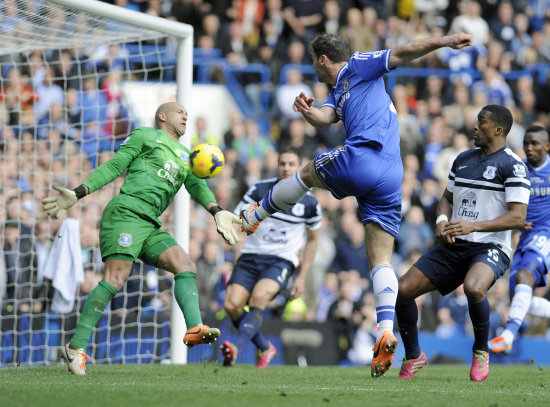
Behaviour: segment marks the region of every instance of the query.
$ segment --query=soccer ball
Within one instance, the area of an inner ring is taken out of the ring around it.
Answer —
[[[198,178],[205,179],[213,178],[219,175],[224,165],[225,159],[221,150],[217,146],[210,144],[204,143],[196,146],[191,150],[189,162],[192,171]]]

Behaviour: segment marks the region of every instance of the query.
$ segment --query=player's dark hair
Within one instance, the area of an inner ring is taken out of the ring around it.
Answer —
[[[509,109],[504,106],[493,104],[485,106],[481,109],[491,113],[490,120],[498,126],[503,127],[504,135],[507,136],[512,126],[513,122],[513,118],[512,114]]]
[[[538,132],[544,133],[544,136],[546,141],[550,141],[550,139],[548,131],[545,127],[538,125],[532,125],[525,130],[525,134],[530,133],[540,133]]]
[[[331,61],[336,63],[341,62],[347,62],[350,58],[352,53],[351,52],[349,44],[343,37],[334,34],[324,33],[316,33],[311,41],[310,50],[312,52],[318,57],[325,54]]]
[[[300,150],[294,147],[290,146],[284,146],[279,149],[279,157],[283,154],[287,153],[291,153],[296,155],[298,157],[298,161],[301,162],[303,157]]]

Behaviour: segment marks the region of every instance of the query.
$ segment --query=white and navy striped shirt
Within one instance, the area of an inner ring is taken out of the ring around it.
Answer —
[[[513,202],[528,204],[530,192],[530,184],[527,168],[520,158],[507,147],[503,148],[487,156],[481,156],[479,147],[462,153],[455,159],[449,174],[447,189],[453,194],[453,209],[452,220],[462,219],[473,222],[492,220],[508,212],[507,204]],[[481,243],[488,243],[496,245],[500,248],[510,257],[511,251],[511,230],[493,232],[475,232],[458,238],[467,241]]]
[[[300,250],[304,247],[306,240],[306,230],[316,230],[320,228],[322,214],[321,207],[316,198],[309,191],[300,201],[290,208],[276,213],[262,221],[255,233],[247,237],[241,254],[247,253],[277,256],[292,262],[296,268],[299,262],[298,257]],[[244,204],[255,204],[261,200],[280,179],[275,178],[258,182],[248,190],[234,212],[238,216],[240,207]]]

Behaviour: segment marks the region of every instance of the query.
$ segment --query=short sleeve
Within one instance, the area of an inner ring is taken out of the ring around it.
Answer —
[[[385,50],[370,52],[357,52],[352,55],[349,64],[354,73],[364,80],[375,80],[391,70],[389,61],[392,49]]]
[[[505,189],[506,202],[515,202],[528,204],[530,195],[530,181],[528,177],[528,170],[523,162],[516,162],[506,168],[505,179],[504,185]]]

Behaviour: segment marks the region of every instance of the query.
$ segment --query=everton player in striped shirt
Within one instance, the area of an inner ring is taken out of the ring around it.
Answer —
[[[412,379],[418,370],[427,363],[427,358],[419,345],[417,324],[418,314],[415,298],[423,294],[437,289],[443,295],[448,294],[463,283],[474,332],[473,356],[470,377],[474,381],[484,381],[489,373],[488,335],[490,311],[486,293],[496,280],[504,274],[510,263],[511,245],[511,229],[524,229],[530,184],[525,163],[506,146],[506,137],[513,123],[511,112],[505,107],[498,105],[487,105],[479,112],[477,123],[474,128],[474,141],[477,148],[463,152],[455,159],[449,174],[447,187],[438,205],[438,217],[436,221],[436,236],[440,242],[418,260],[399,280],[399,289],[396,307],[397,319],[406,354],[399,376],[400,379]]]
[[[341,36],[320,32],[312,39],[310,52],[318,79],[332,87],[328,98],[320,108],[313,106],[314,99],[302,93],[295,98],[293,109],[301,114],[311,124],[319,128],[341,120],[346,129],[346,139],[342,148],[319,155],[297,174],[276,184],[264,197],[259,207],[251,204],[243,206],[241,213],[244,231],[250,235],[256,230],[260,222],[277,212],[290,208],[297,202],[313,187],[327,189],[338,199],[348,196],[356,197],[365,231],[365,241],[367,257],[370,265],[376,306],[378,329],[371,367],[371,377],[380,377],[390,368],[397,344],[393,331],[393,324],[397,291],[397,279],[391,264],[392,250],[401,219],[401,186],[403,175],[403,167],[400,154],[400,142],[396,110],[386,90],[382,76],[403,63],[416,59],[442,47],[461,49],[472,44],[472,35],[460,33],[445,37],[421,39],[390,49],[372,52],[357,52],[352,55],[348,44]]]
[[[531,195],[526,219],[530,229],[522,231],[512,262],[510,277],[510,294],[512,299],[506,327],[500,336],[493,338],[489,343],[490,350],[495,353],[510,354],[514,339],[527,313],[541,317],[550,318],[550,301],[540,297],[533,297],[533,288],[539,286],[545,286],[547,282],[548,270],[550,266],[550,159],[548,155],[550,148],[549,132],[543,127],[534,125],[528,128],[524,137],[523,148],[526,155],[526,162],[531,182]]]
[[[255,234],[247,238],[227,286],[224,307],[234,326],[239,330],[235,344],[225,340],[220,346],[224,359],[223,366],[232,366],[236,362],[239,351],[243,351],[251,340],[257,348],[257,368],[266,368],[277,353],[275,348],[260,332],[264,311],[269,301],[280,291],[286,287],[291,276],[296,276],[290,294],[292,298],[298,298],[303,292],[306,279],[316,253],[322,214],[320,205],[312,194],[306,194],[296,205],[273,216],[266,220]],[[236,209],[237,214],[243,204],[258,202],[279,180],[294,176],[300,167],[302,158],[299,150],[292,147],[285,147],[280,150],[278,160],[278,177],[259,181],[249,189]],[[298,257],[303,248],[303,256],[299,266]],[[249,304],[249,311],[244,310],[245,304]]]

